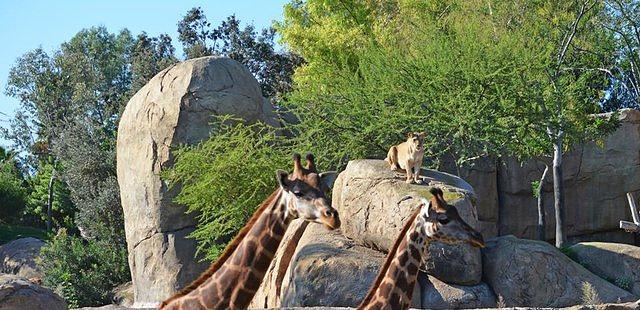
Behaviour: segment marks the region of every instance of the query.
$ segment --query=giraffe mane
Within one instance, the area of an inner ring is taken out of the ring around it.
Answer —
[[[227,260],[236,249],[263,212],[276,200],[281,193],[281,189],[276,189],[266,200],[265,199],[245,225],[238,233],[230,243],[226,246],[224,251],[215,262],[211,264],[209,268],[199,276],[199,277],[184,288],[169,298],[163,301],[157,309],[161,309],[167,305],[172,301],[188,294],[197,288],[215,273]]]
[[[376,290],[379,286],[384,278],[388,269],[392,262],[395,256],[400,244],[407,233],[412,224],[415,220],[417,216],[420,212],[421,208],[417,208],[417,210],[413,213],[409,219],[405,224],[402,229],[394,244],[387,255],[386,261],[381,268],[373,284],[370,288],[366,296],[363,300],[358,307],[358,309],[362,309],[367,303],[369,303],[375,294]]]

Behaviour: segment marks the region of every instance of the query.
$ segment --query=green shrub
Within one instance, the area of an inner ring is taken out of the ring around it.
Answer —
[[[619,287],[623,289],[628,291],[631,289],[632,283],[632,279],[628,277],[619,277],[615,279],[616,280],[612,283]]]
[[[43,285],[52,289],[61,296],[66,299],[70,307],[98,306],[111,303],[111,290],[118,285],[131,280],[127,260],[127,252],[111,242],[95,240],[86,241],[78,237],[67,235],[66,230],[62,229],[47,245],[42,248],[38,264],[44,274],[43,279]]]
[[[171,187],[182,186],[175,202],[188,206],[188,212],[197,212],[199,223],[192,236],[198,240],[198,251],[205,254],[210,259],[216,259],[228,239],[237,233],[256,208],[276,187],[275,173],[277,169],[290,170],[291,166],[292,141],[278,136],[276,129],[260,124],[246,125],[229,117],[221,117],[215,121],[212,137],[196,146],[184,147],[176,151],[174,167],[164,172],[163,176]]]
[[[0,223],[9,223],[17,221],[24,208],[26,201],[26,189],[24,186],[22,177],[13,160],[8,160],[4,161],[0,158]]]

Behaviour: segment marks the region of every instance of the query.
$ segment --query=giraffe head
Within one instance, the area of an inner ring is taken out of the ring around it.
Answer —
[[[331,206],[330,202],[326,196],[326,192],[332,187],[337,176],[337,172],[330,172],[318,173],[312,154],[307,154],[306,159],[306,167],[302,166],[300,154],[294,154],[293,159],[294,162],[293,173],[289,174],[281,170],[277,171],[277,180],[282,190],[287,207],[288,216],[292,218],[301,218],[308,221],[320,223],[329,229],[336,229],[340,227],[340,220],[337,211]]]
[[[423,233],[430,239],[439,241],[447,244],[468,243],[475,247],[484,247],[485,245],[482,235],[465,222],[460,216],[455,207],[449,204],[444,200],[442,190],[438,188],[431,188],[432,197],[430,201],[424,200],[419,215],[426,224],[423,226],[425,230]]]

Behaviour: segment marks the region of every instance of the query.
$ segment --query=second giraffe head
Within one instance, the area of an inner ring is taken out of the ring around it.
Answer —
[[[475,247],[484,247],[485,245],[482,235],[463,220],[454,206],[450,205],[444,200],[442,190],[438,188],[432,188],[430,191],[432,195],[431,200],[424,200],[419,215],[427,225],[423,226],[425,230],[424,235],[431,239],[450,244],[463,243],[467,243]]]
[[[302,166],[300,154],[294,154],[293,159],[294,163],[293,172],[290,174],[281,170],[277,170],[277,179],[283,193],[286,203],[287,210],[290,218],[301,218],[308,221],[320,223],[329,229],[336,229],[340,227],[340,220],[337,211],[332,207],[330,202],[326,196],[326,192],[331,188],[337,176],[337,172],[330,172],[318,173],[314,159],[313,154],[307,154],[306,159],[306,167]]]

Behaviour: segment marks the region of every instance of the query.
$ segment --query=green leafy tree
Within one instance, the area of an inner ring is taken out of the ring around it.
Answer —
[[[174,201],[189,206],[189,212],[198,212],[199,225],[192,236],[199,240],[198,251],[206,254],[207,258],[215,260],[229,239],[234,236],[264,199],[276,188],[275,173],[276,169],[287,169],[291,164],[291,142],[278,135],[276,130],[263,124],[246,125],[239,121],[224,116],[214,122],[214,128],[210,139],[196,146],[180,148],[175,154],[175,165],[162,175],[172,187],[179,186],[180,192]]]
[[[207,42],[210,38],[210,25],[203,10],[197,6],[188,11],[178,23],[178,27],[179,41],[182,43],[185,57],[189,59],[213,55],[213,50],[209,47]]]
[[[436,167],[441,159],[452,159],[458,166],[471,164],[480,156],[514,155],[522,159],[538,156],[554,158],[553,171],[558,247],[564,243],[561,155],[576,143],[597,138],[613,127],[615,122],[589,116],[600,111],[600,104],[609,82],[604,68],[611,65],[611,37],[598,26],[597,19],[603,8],[600,2],[590,1],[549,2],[411,1],[388,2],[311,0],[293,2],[285,7],[284,21],[277,25],[284,43],[307,62],[294,73],[295,88],[287,105],[301,120],[295,127],[300,139],[335,166],[341,166],[347,158],[384,157],[388,146],[401,141],[403,131],[427,130],[428,157]]]
[[[143,34],[135,40],[126,29],[116,34],[110,33],[102,26],[81,31],[50,55],[39,49],[25,53],[11,70],[6,93],[20,100],[21,108],[3,133],[22,152],[28,155],[25,162],[38,172],[35,178],[30,211],[42,214],[44,210],[38,210],[45,198],[55,226],[70,226],[70,217],[74,215],[67,198],[75,208],[74,224],[89,244],[85,247],[81,239],[71,236],[56,240],[46,255],[44,270],[47,274],[45,281],[51,287],[61,286],[59,292],[74,305],[99,305],[109,301],[105,292],[128,279],[124,224],[115,167],[115,142],[119,117],[134,87],[139,87],[166,64],[175,61],[168,37],[150,38]],[[47,164],[38,166],[38,162]]]
[[[305,64],[295,71],[295,87],[286,106],[296,114],[300,121],[293,130],[307,146],[334,166],[341,166],[350,158],[384,158],[389,145],[402,141],[405,132],[426,130],[427,136],[428,157],[436,167],[440,158],[452,158],[459,166],[469,163],[480,156],[500,153],[512,135],[511,116],[503,103],[528,99],[517,76],[518,72],[527,68],[537,56],[525,48],[516,49],[518,37],[511,36],[506,29],[496,32],[485,7],[474,2],[406,1],[393,4],[352,0],[348,6],[339,1],[310,1],[290,3],[285,9],[285,19],[277,27],[288,47],[305,58]]]
[[[285,93],[291,89],[292,83],[291,77],[294,71],[302,62],[302,58],[291,52],[276,50],[275,38],[276,32],[274,28],[267,28],[258,33],[252,24],[241,28],[240,21],[235,15],[231,15],[216,28],[212,28],[201,8],[192,8],[183,18],[178,25],[179,40],[184,48],[184,54],[187,59],[213,55],[225,56],[244,64],[256,78],[260,84],[263,96],[277,100],[283,97]]]
[[[18,221],[25,206],[27,192],[22,174],[17,163],[14,158],[14,154],[0,147],[0,223],[9,223]]]
[[[50,197],[48,205],[53,209],[56,198],[55,185],[62,181],[68,185],[71,199],[78,210],[76,223],[86,237],[110,238],[124,247],[124,229],[115,169],[115,143],[118,119],[131,93],[166,66],[176,61],[169,36],[163,35],[153,38],[143,33],[134,39],[128,31],[124,30],[117,34],[110,33],[102,26],[80,31],[51,56],[40,49],[27,53],[19,59],[11,71],[6,94],[19,98],[22,107],[4,133],[22,151],[30,155],[32,167],[36,161],[53,159],[53,167],[60,168],[53,171],[49,189]]]
[[[558,248],[564,247],[567,241],[565,221],[564,191],[562,171],[562,157],[572,146],[585,141],[597,140],[615,128],[617,121],[615,114],[610,118],[592,116],[601,111],[600,105],[610,81],[605,68],[610,68],[614,63],[612,38],[599,24],[599,17],[604,7],[600,1],[570,1],[561,3],[537,3],[537,10],[528,10],[523,18],[529,21],[529,26],[522,29],[522,41],[541,56],[530,70],[521,72],[519,76],[525,83],[528,94],[532,99],[510,108],[520,116],[521,127],[508,145],[511,152],[520,158],[535,157],[540,158],[548,168],[550,158],[553,180],[554,204],[556,226],[555,243]],[[541,205],[538,213],[543,214]]]
[[[29,186],[32,190],[27,197],[27,206],[24,212],[25,221],[31,225],[44,227],[49,218],[48,207],[50,196],[49,188],[53,189],[53,198],[51,212],[52,227],[56,230],[63,227],[71,230],[75,228],[74,219],[76,209],[71,201],[69,189],[67,188],[66,184],[52,177],[54,169],[52,164],[48,163],[42,163],[38,168],[37,172],[29,181]],[[54,180],[53,187],[49,187],[52,179]]]
[[[617,60],[614,66],[610,68],[600,68],[608,75],[611,82],[611,86],[608,90],[608,97],[603,102],[603,109],[606,111],[613,111],[620,108],[628,107],[637,109],[640,108],[640,55],[637,53],[640,48],[640,2],[633,0],[608,0],[604,2],[605,9],[601,14],[599,24],[611,33],[614,40],[615,48],[614,55]]]
[[[144,32],[137,36],[132,52],[131,59],[131,72],[132,76],[131,89],[131,95],[133,95],[153,77],[159,72],[173,64],[179,60],[175,57],[175,48],[173,47],[171,38],[167,34],[162,34],[157,37],[150,37]]]

